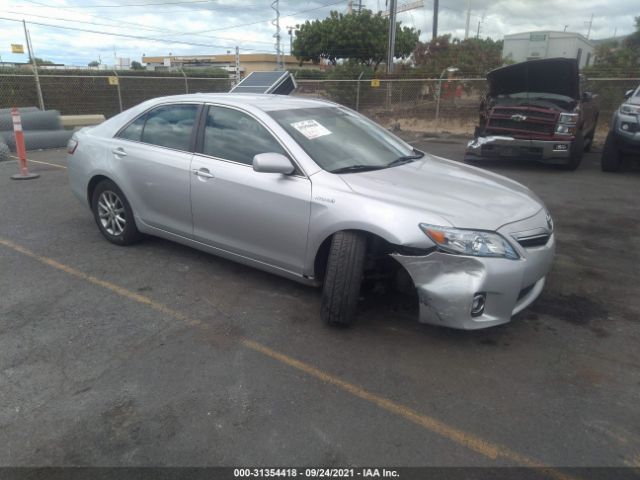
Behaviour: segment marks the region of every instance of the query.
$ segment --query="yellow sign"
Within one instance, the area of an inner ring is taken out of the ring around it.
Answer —
[[[24,46],[21,44],[11,44],[11,52],[15,54],[24,54]]]
[[[376,88],[380,87],[380,80],[378,79],[372,79],[371,82],[371,87]]]
[[[108,79],[109,85],[117,85],[119,84],[119,80],[118,77],[114,76],[109,76]]]

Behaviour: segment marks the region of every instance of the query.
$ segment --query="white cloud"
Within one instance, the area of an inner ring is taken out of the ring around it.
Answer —
[[[37,56],[61,63],[84,65],[100,56],[107,64],[112,62],[114,46],[118,56],[139,60],[142,55],[222,53],[240,46],[243,52],[274,52],[271,0],[192,0],[192,4],[136,6],[145,3],[162,3],[168,0],[0,0],[0,16],[18,20],[25,18],[28,22]],[[481,36],[499,39],[505,34],[538,29],[563,30],[566,24],[568,30],[586,34],[588,21],[593,13],[591,38],[609,37],[617,30],[618,35],[633,32],[634,16],[639,14],[629,0],[471,0],[470,32],[474,37],[481,21]],[[329,7],[331,0],[280,0],[282,49],[288,53],[289,37],[286,27],[310,19],[326,17],[332,9],[346,11],[347,0]],[[450,33],[460,38],[464,36],[467,0],[440,0],[439,34]],[[4,61],[25,61],[27,56],[11,55],[9,43],[25,43],[21,23],[0,19],[0,55]],[[432,27],[432,0],[425,0],[425,7],[398,14],[399,20],[422,31],[421,40],[430,40]],[[51,28],[36,23],[42,23],[153,38],[141,39],[99,35],[95,33]],[[385,0],[363,0],[366,7],[373,9],[384,8]],[[197,46],[177,42],[187,42],[201,44]],[[171,43],[163,43],[152,39],[166,40]]]

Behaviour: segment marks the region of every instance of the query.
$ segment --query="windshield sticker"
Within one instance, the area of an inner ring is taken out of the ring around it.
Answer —
[[[330,135],[332,132],[320,124],[315,120],[305,120],[300,122],[291,123],[291,126],[297,130],[307,138],[311,140],[323,136]]]

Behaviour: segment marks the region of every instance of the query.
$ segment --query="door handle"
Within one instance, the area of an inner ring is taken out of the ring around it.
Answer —
[[[209,170],[205,168],[200,168],[202,169],[194,169],[193,172],[196,176],[204,178],[215,178],[213,174],[211,174]]]
[[[122,147],[118,147],[118,148],[112,150],[112,154],[117,155],[115,156],[122,157],[127,156],[127,154],[123,148]]]

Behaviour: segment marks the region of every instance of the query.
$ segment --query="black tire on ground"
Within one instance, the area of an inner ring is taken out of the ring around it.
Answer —
[[[604,172],[615,172],[619,171],[622,165],[622,155],[616,141],[614,133],[610,131],[607,136],[605,142],[601,158],[601,170]]]
[[[93,191],[91,205],[95,220],[103,236],[109,241],[117,245],[123,246],[132,244],[141,238],[141,234],[136,227],[133,212],[125,196],[116,184],[110,180],[107,179],[100,181]],[[124,218],[124,226],[121,231],[115,230],[113,222],[110,228],[109,224],[104,225],[100,217],[100,213],[99,202],[103,193],[106,195],[102,199],[103,201],[107,197],[118,200],[120,207],[116,208],[121,218]],[[111,229],[112,232],[107,231]]]
[[[597,126],[598,119],[598,115],[596,115],[593,128],[590,133],[586,136],[585,135],[585,140],[584,151],[586,152],[590,152],[592,148],[593,144],[593,140],[595,135],[595,131]]]
[[[366,237],[362,234],[357,232],[343,231],[335,234],[332,238],[325,274],[321,306],[321,318],[329,324],[335,326],[349,326],[355,322],[357,306],[362,280],[366,250]]]
[[[567,163],[563,166],[566,170],[570,170],[572,171],[577,169],[581,163],[584,151],[584,145],[585,141],[582,132],[578,132],[575,139],[570,148],[570,156]]]

